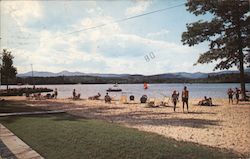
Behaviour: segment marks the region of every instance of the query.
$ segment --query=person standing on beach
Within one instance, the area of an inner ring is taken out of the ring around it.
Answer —
[[[57,88],[55,88],[54,94],[54,98],[57,99],[58,93]]]
[[[236,86],[235,91],[236,103],[237,105],[239,101],[239,97],[240,91]]]
[[[73,90],[73,94],[72,92],[73,96],[73,98],[74,100],[76,96],[76,92],[74,88]]]
[[[232,105],[233,103],[233,95],[234,93],[232,89],[230,88],[229,88],[227,93],[228,95],[229,101],[229,105],[231,100]]]
[[[182,91],[182,95],[183,109],[183,113],[184,111],[184,106],[186,102],[187,110],[188,113],[188,101],[189,95],[189,91],[188,91],[186,86],[184,86],[184,90]]]
[[[177,101],[178,101],[179,93],[176,92],[176,90],[174,90],[172,96],[172,101],[174,105],[174,112],[175,112]]]

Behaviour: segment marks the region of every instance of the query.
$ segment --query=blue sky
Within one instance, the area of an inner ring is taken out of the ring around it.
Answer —
[[[33,64],[34,70],[43,71],[59,72],[64,70],[91,73],[120,73],[143,74],[147,75],[154,74],[172,72],[211,72],[215,64],[193,66],[201,53],[207,50],[207,44],[203,44],[198,46],[193,47],[183,46],[181,42],[181,33],[186,30],[186,23],[194,22],[200,19],[207,19],[212,18],[208,15],[201,17],[197,17],[186,11],[185,5],[152,14],[132,19],[118,23],[114,23],[114,21],[164,8],[175,6],[187,2],[183,0],[135,1],[137,0],[99,1],[1,1],[1,49],[6,48],[12,51],[13,55],[15,56],[14,63],[20,73],[26,72],[31,70],[30,64]],[[91,27],[93,27],[107,23],[105,26],[85,31],[69,34],[69,33]]]

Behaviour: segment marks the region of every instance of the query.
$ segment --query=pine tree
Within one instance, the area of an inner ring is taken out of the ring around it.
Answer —
[[[245,87],[244,64],[250,65],[250,55],[249,51],[250,45],[250,23],[249,0],[189,0],[186,4],[187,10],[197,16],[201,16],[205,14],[209,14],[213,17],[211,21],[200,20],[193,23],[187,24],[187,31],[182,33],[182,41],[184,45],[194,46],[201,43],[206,41],[209,42],[209,50],[206,52],[201,54],[196,64],[201,63],[199,64],[210,63],[216,61],[216,65],[214,69],[228,69],[236,65],[240,72],[241,86],[242,94],[242,98],[246,100]]]

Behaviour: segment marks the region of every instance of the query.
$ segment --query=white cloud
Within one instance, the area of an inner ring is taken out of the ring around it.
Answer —
[[[169,30],[163,29],[157,32],[149,33],[146,35],[146,37],[154,39],[157,38],[155,39],[160,38],[164,38],[164,36],[166,36],[169,32]]]
[[[125,15],[128,16],[139,14],[147,10],[152,3],[151,1],[144,1],[140,0],[142,1],[136,1],[136,5],[132,7],[127,8],[125,12]]]
[[[15,57],[14,61],[19,73],[23,72],[30,71],[30,64],[33,63],[34,70],[58,72],[63,70],[78,71],[89,73],[129,73],[152,74],[168,72],[185,71],[193,70],[192,64],[196,61],[195,56],[189,56],[192,54],[198,54],[198,50],[172,42],[165,41],[160,37],[168,35],[168,30],[164,29],[153,33],[149,33],[144,37],[136,35],[136,31],[133,35],[129,30],[123,30],[121,23],[114,23],[113,17],[96,14],[94,14],[102,9],[90,9],[85,12],[87,12],[91,15],[70,23],[66,27],[71,31],[84,30],[73,34],[65,34],[65,30],[39,30],[39,32],[24,26],[23,33],[25,36],[29,34],[39,39],[29,40],[30,45],[23,45],[19,48],[14,49],[13,53]],[[19,20],[19,24],[29,22],[27,18],[29,14],[34,18],[38,18],[45,14],[41,9],[41,6],[37,6],[40,10],[34,14],[29,11],[18,12],[16,17],[11,16],[12,19]],[[146,10],[149,6],[151,2],[147,1],[143,2],[139,1],[135,7],[128,9],[128,14],[137,14]],[[155,57],[146,62],[145,56],[149,55],[150,51],[154,53]],[[95,29],[83,30],[87,28],[93,28],[102,25],[104,26]],[[31,3],[34,1],[27,1],[26,3]]]
[[[12,0],[14,1],[1,1],[1,9],[3,12],[3,14],[7,14],[11,16],[16,22],[17,24],[22,26],[25,23],[29,20],[33,18],[41,18],[43,14],[42,13],[42,8],[39,1],[16,1]]]

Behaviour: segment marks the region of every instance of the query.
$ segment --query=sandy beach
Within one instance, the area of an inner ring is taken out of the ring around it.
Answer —
[[[149,107],[145,104],[140,104],[139,101],[127,104],[122,104],[118,101],[114,101],[110,104],[106,104],[103,100],[82,100],[62,99],[40,100],[42,101],[34,100],[25,101],[27,100],[23,97],[6,97],[5,100],[12,100],[20,102],[24,102],[31,106],[40,107],[44,109],[55,110],[66,110],[68,113],[79,116],[92,119],[99,119],[117,123],[143,131],[151,132],[178,140],[193,142],[214,147],[229,149],[245,156],[250,156],[250,102],[240,102],[239,104],[229,105],[227,99],[213,99],[213,103],[217,106],[197,106],[199,99],[190,99],[189,113],[183,113],[181,103],[177,103],[177,112],[173,111],[172,103],[166,107],[157,107],[155,108]]]

